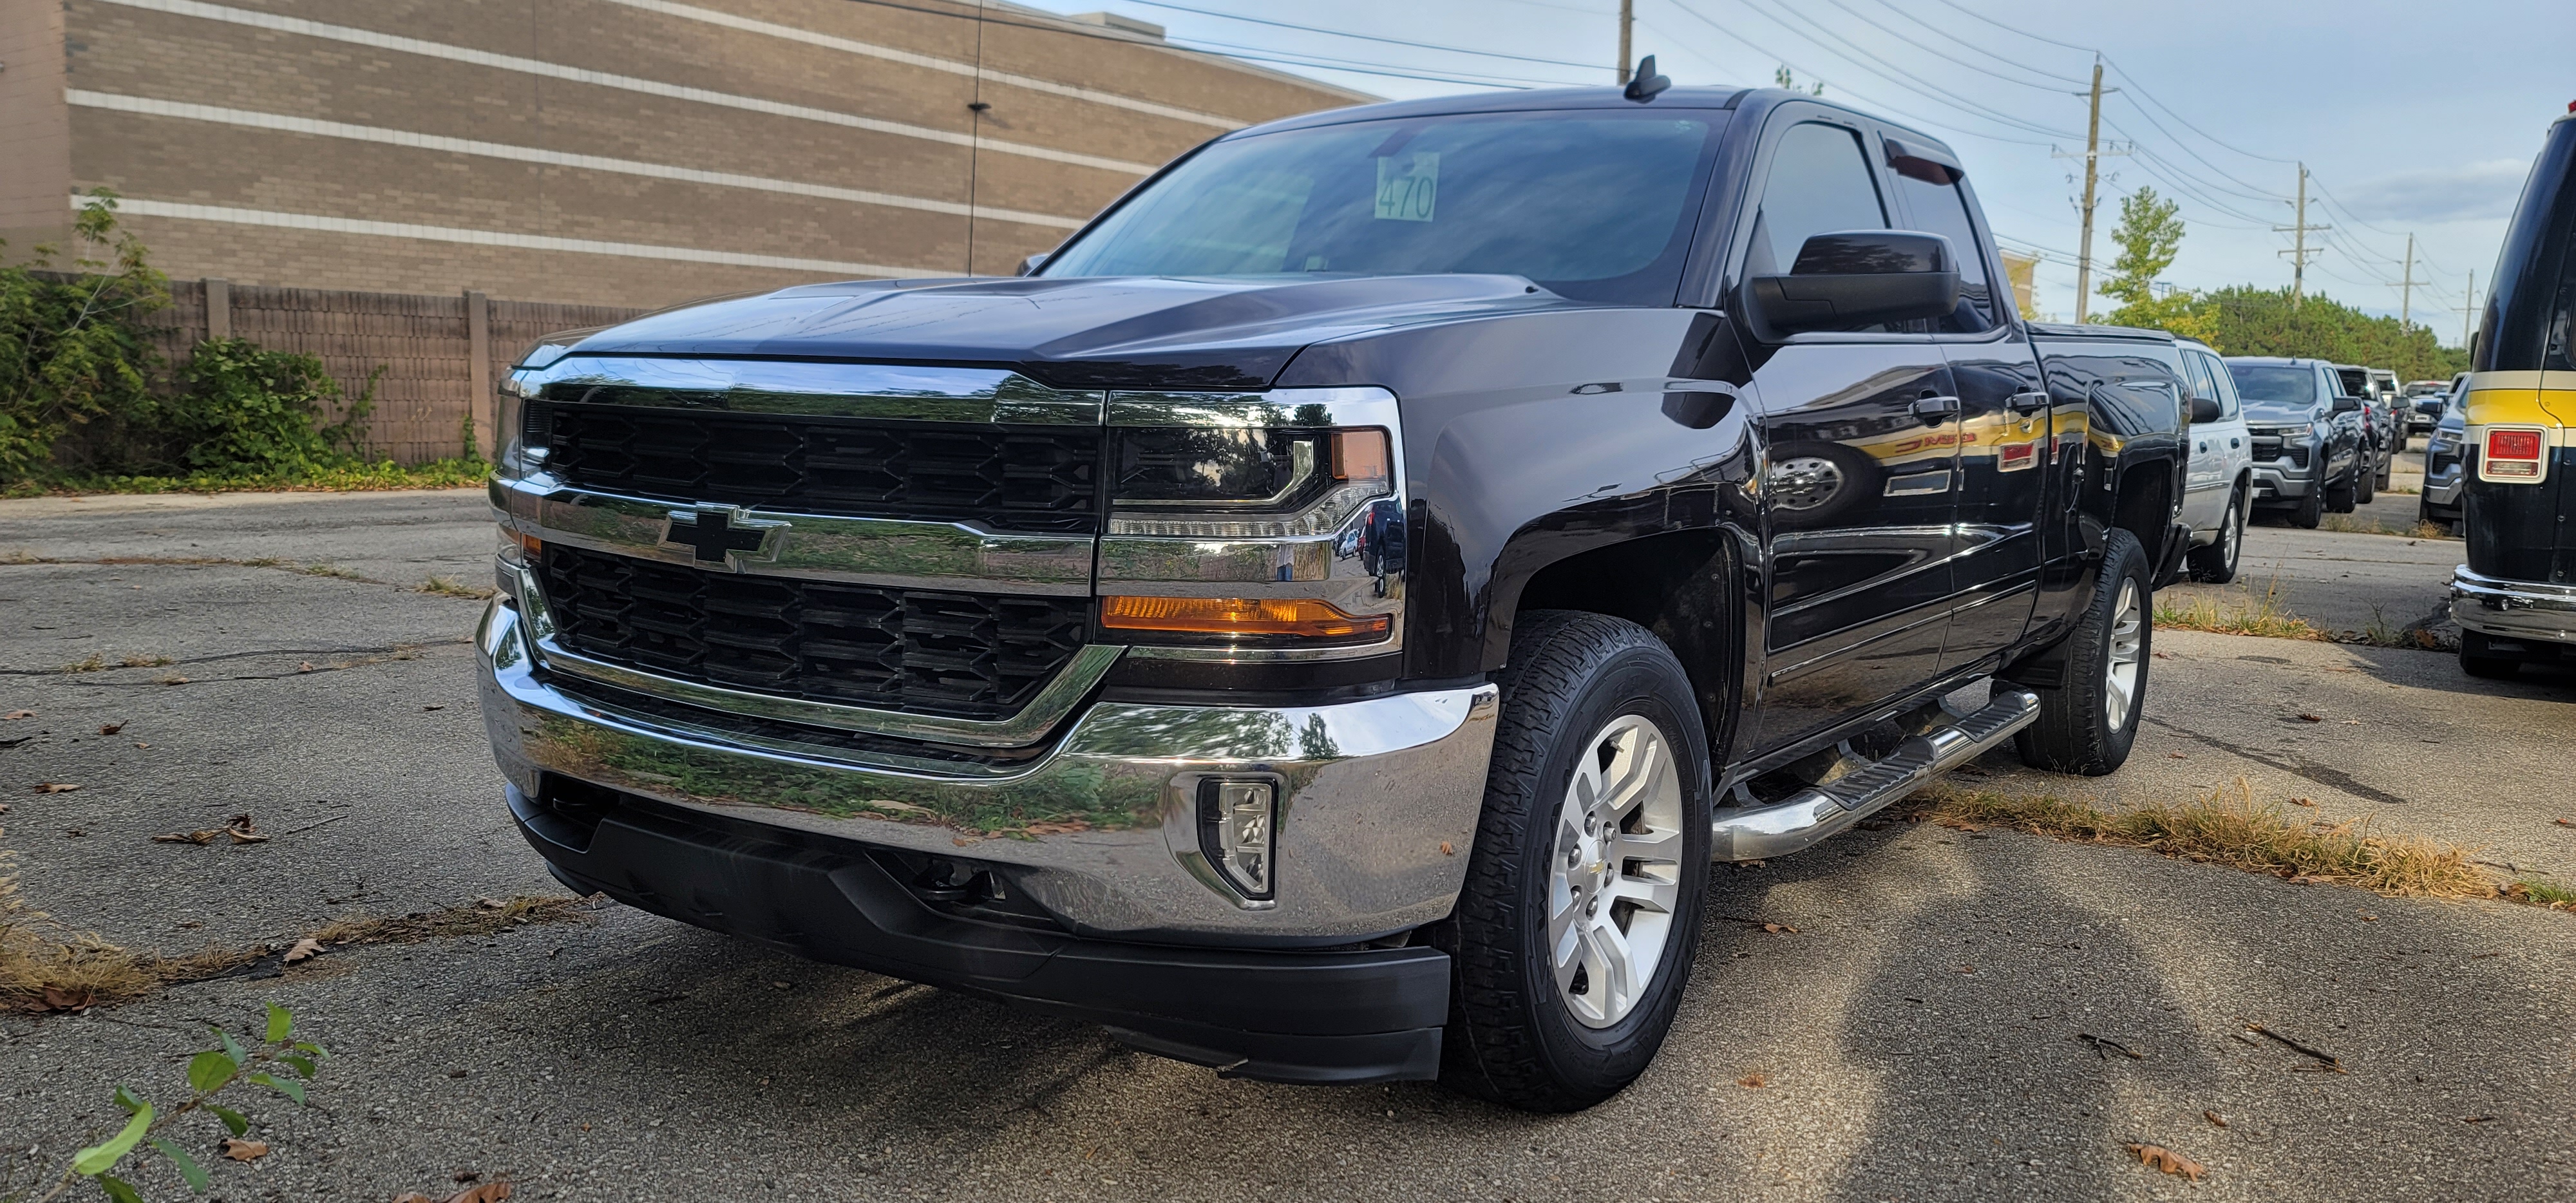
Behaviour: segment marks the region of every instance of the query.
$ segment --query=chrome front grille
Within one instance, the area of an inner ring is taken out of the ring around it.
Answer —
[[[982,719],[1012,715],[1057,676],[1083,646],[1089,599],[900,588],[710,571],[549,543],[541,553],[539,578],[562,644],[583,656],[669,678],[808,701],[948,717]]]
[[[971,522],[996,531],[1092,533],[1098,528],[1097,480],[1103,435],[1097,427],[877,421],[863,418],[729,413],[676,408],[531,402],[525,419],[530,445],[546,447],[545,470],[566,485],[617,494],[841,516]]]

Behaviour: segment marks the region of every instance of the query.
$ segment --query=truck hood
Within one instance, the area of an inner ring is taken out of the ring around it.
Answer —
[[[1049,385],[1068,388],[1256,389],[1268,387],[1297,352],[1308,345],[1391,327],[1487,312],[1578,306],[1516,275],[1451,275],[1207,278],[1141,277],[872,281],[803,286],[751,297],[716,300],[652,314],[584,337],[569,353],[900,362],[1013,367]]]

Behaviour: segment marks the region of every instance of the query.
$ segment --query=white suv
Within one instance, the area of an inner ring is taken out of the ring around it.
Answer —
[[[2251,495],[2252,445],[2235,382],[2216,352],[2200,342],[2178,339],[2186,382],[2191,392],[2182,519],[2192,527],[2192,549],[2187,555],[2191,578],[2208,583],[2227,583],[2236,577]]]

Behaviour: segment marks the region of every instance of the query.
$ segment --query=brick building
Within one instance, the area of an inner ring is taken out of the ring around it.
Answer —
[[[14,253],[66,231],[73,194],[102,185],[121,193],[124,218],[173,278],[224,277],[235,284],[631,306],[822,279],[1000,273],[1056,242],[1145,173],[1204,139],[1248,123],[1369,99],[1301,78],[1163,43],[1156,26],[1104,14],[1069,19],[1000,3],[920,0],[9,0],[0,11],[0,228]]]

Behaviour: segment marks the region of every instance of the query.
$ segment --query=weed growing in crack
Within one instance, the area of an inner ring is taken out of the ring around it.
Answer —
[[[213,1176],[178,1143],[161,1134],[187,1115],[201,1111],[216,1120],[231,1134],[217,1146],[226,1160],[248,1163],[268,1154],[268,1142],[248,1139],[250,1120],[243,1112],[214,1101],[228,1090],[245,1085],[263,1087],[302,1106],[306,1101],[306,1084],[330,1055],[319,1043],[296,1040],[292,1013],[271,1001],[263,1030],[247,1047],[228,1032],[215,1028],[219,1046],[196,1053],[186,1065],[186,1099],[165,1111],[120,1085],[113,1099],[130,1117],[115,1135],[78,1151],[46,1192],[35,1197],[35,1203],[49,1203],[87,1177],[116,1203],[142,1203],[137,1189],[112,1173],[131,1158],[141,1161],[158,1152],[194,1191],[204,1194],[213,1184]]]
[[[469,586],[446,577],[433,575],[415,589],[419,593],[441,596],[472,599],[488,599],[496,592],[494,588]]]
[[[2182,604],[2158,600],[2154,624],[2159,628],[2309,640],[2328,640],[2327,632],[2288,610],[2282,598],[2280,583],[2276,578],[2252,604],[2223,607],[2215,599],[2201,598]]]

